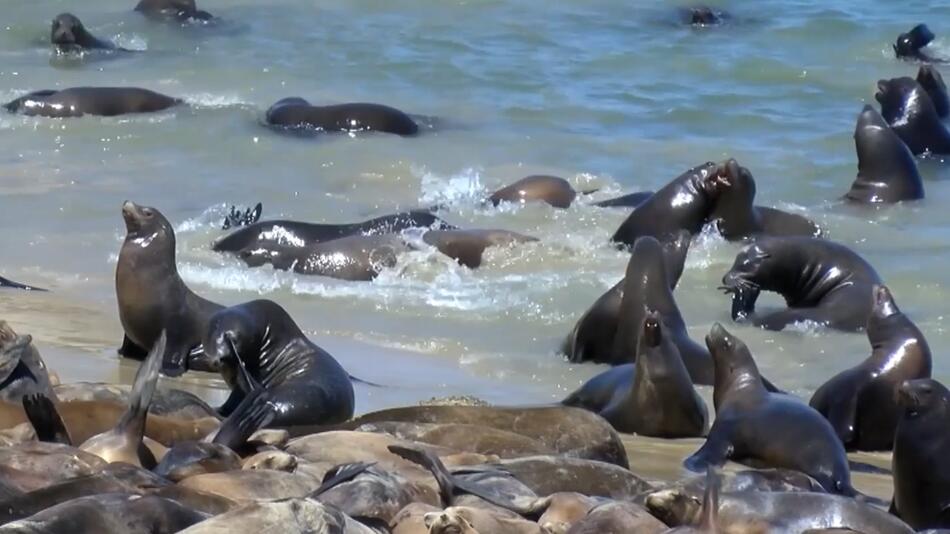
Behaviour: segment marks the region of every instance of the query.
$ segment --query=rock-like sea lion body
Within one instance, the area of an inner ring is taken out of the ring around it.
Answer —
[[[3,105],[7,111],[26,115],[57,118],[80,117],[84,115],[115,116],[133,113],[147,113],[161,111],[179,104],[181,100],[146,89],[130,87],[76,87],[59,90],[43,90],[32,92]]]
[[[567,180],[559,177],[544,175],[532,175],[521,179],[492,193],[489,197],[489,202],[496,206],[502,202],[511,202],[522,203],[534,201],[540,201],[548,204],[556,208],[568,208],[577,197],[577,193]]]
[[[197,9],[195,0],[140,0],[134,10],[143,14],[147,17],[159,20],[174,20],[180,22],[184,22],[192,19],[196,20],[205,21],[209,20],[213,18],[211,14],[205,11]]]
[[[362,103],[353,103],[323,106],[314,106],[302,98],[294,97],[283,99],[274,104],[266,113],[266,122],[270,125],[287,128],[305,128],[328,132],[345,132],[376,131],[397,134],[403,136],[411,136],[417,134],[419,130],[418,125],[405,113],[397,109],[380,104]]]

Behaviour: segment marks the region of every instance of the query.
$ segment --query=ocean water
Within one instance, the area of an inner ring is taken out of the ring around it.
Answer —
[[[501,404],[555,402],[604,367],[569,364],[555,351],[582,312],[623,274],[627,257],[605,243],[627,212],[594,208],[586,199],[565,211],[538,204],[485,209],[478,201],[485,193],[530,173],[563,175],[579,189],[601,188],[591,199],[658,187],[698,162],[736,157],[758,180],[758,203],[806,214],[820,223],[830,237],[854,248],[872,263],[889,284],[902,308],[922,327],[934,352],[936,377],[950,380],[947,321],[950,274],[950,165],[934,158],[919,161],[928,199],[908,205],[855,210],[837,202],[857,173],[852,134],[857,113],[873,99],[876,79],[915,74],[916,65],[895,60],[890,47],[897,34],[925,21],[939,36],[935,49],[950,54],[950,4],[876,0],[716,2],[734,16],[725,26],[696,29],[677,25],[674,2],[569,0],[554,3],[520,0],[321,0],[200,0],[198,5],[220,17],[216,24],[182,26],[151,23],[132,11],[134,1],[30,1],[5,4],[0,29],[0,101],[32,90],[87,85],[137,85],[186,99],[188,105],[152,115],[57,120],[0,114],[0,275],[49,288],[51,293],[0,292],[0,317],[33,337],[62,380],[130,380],[135,366],[114,356],[121,335],[114,295],[114,267],[124,233],[119,207],[126,198],[161,209],[177,228],[179,271],[193,290],[225,305],[266,297],[285,305],[313,340],[327,348],[354,374],[388,387],[357,389],[359,411],[448,395],[475,395]],[[483,268],[468,271],[429,251],[409,253],[372,283],[347,282],[246,267],[209,249],[228,206],[264,203],[264,218],[284,217],[317,222],[349,222],[436,202],[449,204],[442,217],[463,227],[508,229],[537,236],[540,242],[491,251]],[[806,398],[828,378],[868,356],[866,337],[809,327],[776,333],[730,323],[729,300],[715,289],[740,247],[706,231],[694,244],[676,297],[695,340],[719,320],[748,343],[764,373],[780,386]],[[299,95],[315,103],[376,101],[431,118],[421,137],[325,135],[313,139],[279,135],[261,126],[263,113],[276,99]],[[92,33],[142,52],[118,57],[56,58],[47,43],[50,19],[72,9]],[[176,382],[216,402],[226,396],[222,382],[208,375],[189,375]],[[780,305],[769,296],[760,305]]]

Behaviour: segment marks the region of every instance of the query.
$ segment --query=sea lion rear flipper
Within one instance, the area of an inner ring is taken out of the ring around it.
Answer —
[[[117,351],[119,355],[126,358],[138,360],[140,361],[145,359],[148,354],[148,351],[134,343],[127,335],[125,335],[121,346]]]
[[[38,440],[42,442],[59,443],[72,446],[72,440],[66,427],[55,405],[48,397],[41,393],[23,396],[22,401],[23,407],[28,419],[33,426]]]
[[[335,467],[326,473],[320,486],[309,495],[308,498],[314,499],[334,487],[347,482],[355,478],[377,463],[375,462],[355,462],[357,463],[343,464]]]
[[[144,436],[146,418],[158,380],[162,364],[166,346],[167,335],[164,329],[144,361],[140,366],[133,382],[129,400],[129,408],[116,425],[115,432],[126,435],[131,440],[140,443]]]
[[[713,427],[709,434],[705,443],[698,451],[683,461],[684,468],[694,472],[701,472],[712,466],[718,467],[724,465],[731,455],[733,448],[732,444],[726,438],[725,433],[721,426],[714,423]]]

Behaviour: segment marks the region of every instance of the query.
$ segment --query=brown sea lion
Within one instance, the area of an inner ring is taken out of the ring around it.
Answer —
[[[538,238],[504,230],[492,230],[470,229],[468,230],[433,230],[426,232],[423,236],[423,242],[435,247],[443,254],[455,260],[462,265],[474,269],[481,265],[485,250],[490,247],[503,247],[521,243],[538,241]]]
[[[290,97],[278,101],[266,111],[265,122],[269,125],[284,128],[313,130],[323,132],[356,132],[371,131],[391,133],[403,136],[413,136],[419,132],[419,127],[411,117],[402,111],[385,105],[368,103],[352,103],[322,106],[314,106],[302,98]]]
[[[502,202],[524,203],[534,201],[544,202],[556,208],[568,209],[577,196],[577,193],[567,180],[559,177],[544,175],[532,175],[521,179],[492,193],[487,201],[496,206]]]
[[[41,90],[32,92],[3,105],[7,111],[32,116],[59,118],[81,117],[85,115],[90,115],[111,117],[125,114],[158,112],[180,104],[182,100],[145,89],[132,87],[75,87],[59,90]]]
[[[54,18],[52,22],[50,40],[52,44],[59,52],[64,53],[88,50],[110,50],[129,51],[117,46],[111,42],[99,39],[88,32],[78,17],[70,13],[62,13]]]
[[[350,534],[378,534],[331,506],[326,506],[312,499],[293,498],[269,502],[258,502],[250,503],[224,514],[206,520],[180,532],[179,534],[262,534],[271,531],[277,525],[281,534],[312,534],[317,533]]]

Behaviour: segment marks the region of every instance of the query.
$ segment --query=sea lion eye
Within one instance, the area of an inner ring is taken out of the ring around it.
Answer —
[[[143,214],[147,217],[149,218],[153,217],[154,213],[153,210],[149,209],[150,208],[146,208],[143,210]]]

